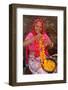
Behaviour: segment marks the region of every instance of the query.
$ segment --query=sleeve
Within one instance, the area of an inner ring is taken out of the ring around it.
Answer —
[[[34,36],[33,35],[30,31],[30,33],[28,33],[25,39],[26,40],[30,39]]]
[[[45,32],[44,37],[45,42],[49,43],[50,45],[52,43],[51,40],[47,34]]]
[[[29,48],[30,47],[26,46],[26,64],[28,67],[28,59],[29,55],[28,57],[29,53]],[[25,40],[31,39],[33,36],[33,34],[32,33],[28,33],[26,36]]]

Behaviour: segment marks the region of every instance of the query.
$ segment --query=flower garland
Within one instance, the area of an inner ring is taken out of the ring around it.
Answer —
[[[41,64],[45,71],[52,72],[55,70],[56,66],[55,62],[51,60],[47,60],[46,58],[45,51],[44,43],[43,36],[42,36],[39,41],[40,52],[40,56]]]

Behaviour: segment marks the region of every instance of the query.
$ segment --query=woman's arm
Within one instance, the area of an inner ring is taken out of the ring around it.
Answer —
[[[28,38],[24,40],[23,46],[26,46],[30,44],[35,40],[39,40],[41,36],[41,34],[39,32],[37,35],[30,38],[31,39]]]
[[[23,46],[26,46],[30,44],[34,41],[34,37],[33,37],[30,39],[24,40]]]
[[[48,42],[48,41],[44,43],[46,49],[47,48],[53,48],[54,44],[51,40],[51,42]]]
[[[53,48],[54,44],[47,34],[45,34],[45,43],[44,41],[45,48]]]

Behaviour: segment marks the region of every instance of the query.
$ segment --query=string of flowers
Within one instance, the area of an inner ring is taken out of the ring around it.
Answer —
[[[52,71],[54,71],[55,67],[55,62],[51,60],[47,60],[46,57],[45,53],[45,49],[43,37],[41,37],[39,41],[40,51],[40,56],[41,64],[44,69],[49,72]]]

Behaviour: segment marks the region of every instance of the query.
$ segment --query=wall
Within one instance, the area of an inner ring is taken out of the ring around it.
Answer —
[[[54,89],[58,90],[59,88],[59,90],[63,89],[67,90],[68,88],[68,83],[64,84],[59,84],[45,85],[30,86],[24,87],[26,86],[22,87],[23,86],[17,87],[12,87],[8,85],[8,78],[9,76],[8,75],[9,71],[8,73],[9,67],[9,4],[14,3],[29,4],[36,4],[45,5],[49,5],[56,6],[54,5],[59,6],[66,6],[68,10],[68,4],[67,6],[68,0],[0,0],[0,90],[13,90],[11,89],[16,90],[23,90],[21,89],[26,90],[30,90],[34,89],[32,90],[39,89],[37,90],[41,89],[39,90],[43,89],[42,90],[48,89],[46,90],[52,90],[50,89],[54,90]],[[68,23],[68,19],[67,17],[67,21]],[[68,16],[68,11],[67,14]],[[68,77],[67,80],[68,82]],[[68,51],[68,48],[67,49]],[[68,66],[67,67],[68,69]]]

